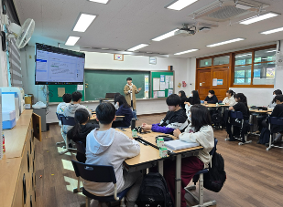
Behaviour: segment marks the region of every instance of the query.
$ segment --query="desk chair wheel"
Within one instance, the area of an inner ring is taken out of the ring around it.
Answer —
[[[57,142],[56,145],[65,144],[65,141],[60,141],[62,142]]]

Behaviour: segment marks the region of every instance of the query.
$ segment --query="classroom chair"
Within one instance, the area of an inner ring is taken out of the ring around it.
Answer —
[[[61,135],[63,132],[62,133],[62,128],[61,124],[62,122],[61,121],[61,117],[63,117],[63,114],[60,114],[56,112],[56,115],[59,121],[60,131],[61,129]],[[56,143],[56,145],[64,144],[65,143],[64,139],[63,141],[59,142]]]
[[[85,146],[83,142],[80,141],[76,142],[77,152],[77,154],[76,159],[80,162],[85,163],[86,158],[85,155]],[[82,192],[82,188],[80,186],[80,177],[78,177],[78,179],[77,188],[75,188],[73,189],[73,193],[75,193]]]
[[[269,117],[268,119],[270,134],[269,143],[268,148],[265,149],[268,151],[273,147],[275,147],[283,149],[283,147],[279,146],[276,145],[271,142],[275,139],[274,138],[276,133],[281,132],[283,131],[283,118],[273,117]]]
[[[68,133],[66,133],[64,131],[62,135],[66,145],[65,147],[66,149],[58,153],[60,154],[64,154],[69,151],[75,151],[78,149],[72,148],[69,147],[70,141],[70,139],[68,139],[67,134]],[[73,126],[75,125],[75,121],[74,117],[68,117],[62,116],[61,119],[62,126],[66,125],[69,126]]]
[[[109,196],[98,196],[94,195],[83,188],[82,189],[83,194],[86,196],[86,207],[90,207],[90,199],[93,199],[98,201],[101,203],[108,203],[116,201],[121,201],[120,207],[127,207],[124,203],[124,198],[129,190],[131,189],[129,188],[128,188],[123,191],[119,193],[117,193],[116,179],[114,170],[113,166],[99,165],[92,165],[79,162],[72,160],[73,167],[77,177],[81,177],[85,180],[92,181],[92,182],[107,183],[112,182],[114,185],[114,190],[113,195]]]
[[[247,133],[246,133],[242,130],[246,130],[246,127],[249,127],[247,126],[245,126],[245,120],[244,120],[242,112],[238,111],[230,111],[229,117],[230,119],[231,128],[231,132],[233,135],[234,127],[239,127],[240,129],[240,137],[236,137],[234,138],[240,141],[238,144],[241,145],[247,144],[252,142],[252,140],[247,140]],[[231,138],[226,138],[225,141],[229,141],[230,139]]]
[[[204,197],[204,187],[203,185],[204,181],[203,176],[206,172],[207,174],[209,170],[208,168],[201,170],[194,175],[193,180],[194,185],[189,186],[184,188],[186,192],[190,194],[196,201],[197,199],[198,204],[191,207],[205,207],[213,205],[216,205],[216,201],[214,200],[203,203]],[[190,191],[195,190],[196,190],[196,184],[199,180],[199,197],[198,197]],[[213,155],[216,150],[216,146],[218,142],[218,141],[215,137],[214,142],[214,148],[211,150],[210,155]]]

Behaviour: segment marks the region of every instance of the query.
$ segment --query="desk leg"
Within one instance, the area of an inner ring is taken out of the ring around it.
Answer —
[[[175,205],[176,207],[180,207],[181,205],[181,161],[182,155],[180,154],[178,154],[176,158],[176,169],[175,186],[175,191],[176,189],[175,196]]]
[[[159,160],[161,161],[158,161],[158,169],[159,173],[163,176],[163,160]]]

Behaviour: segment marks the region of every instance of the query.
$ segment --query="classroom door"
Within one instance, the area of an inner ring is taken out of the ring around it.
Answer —
[[[201,100],[204,100],[208,94],[208,92],[211,88],[212,84],[211,71],[211,69],[199,69],[197,72],[197,85],[196,89],[198,90],[199,94]]]
[[[212,69],[212,81],[217,79],[217,85],[212,86],[212,90],[216,91],[215,92],[216,97],[217,95],[218,100],[223,100],[225,97],[226,92],[229,88],[228,83],[229,72],[229,68],[227,67],[223,67],[221,68],[216,68]]]

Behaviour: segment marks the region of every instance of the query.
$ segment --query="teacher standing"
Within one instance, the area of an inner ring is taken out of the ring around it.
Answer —
[[[124,88],[124,92],[127,103],[134,109],[132,110],[136,112],[136,98],[135,94],[139,93],[141,90],[141,88],[136,89],[138,88],[132,83],[132,78],[130,77],[127,78],[127,83]]]

